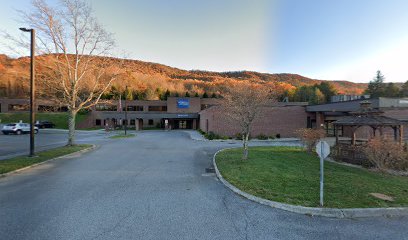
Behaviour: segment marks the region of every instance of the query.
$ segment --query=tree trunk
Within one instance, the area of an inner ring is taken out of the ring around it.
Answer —
[[[248,158],[248,144],[249,136],[249,132],[246,132],[248,133],[243,134],[243,155],[242,160],[247,160]]]
[[[68,126],[69,130],[68,135],[68,139],[67,146],[72,146],[76,143],[74,142],[75,138],[75,125],[76,115],[77,113],[78,112],[70,110],[72,111],[69,111]]]

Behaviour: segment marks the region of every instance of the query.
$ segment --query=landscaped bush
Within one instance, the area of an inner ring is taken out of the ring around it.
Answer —
[[[243,135],[241,133],[237,133],[236,135],[235,133],[235,139],[238,140],[243,140]],[[248,140],[250,140],[252,138],[250,134]]]
[[[268,140],[269,138],[269,137],[263,134],[261,134],[256,137],[258,140]]]
[[[217,139],[221,139],[221,136],[217,134],[216,134],[213,132],[209,132],[209,133],[204,135],[207,139],[212,140]]]
[[[390,170],[408,170],[408,153],[404,150],[404,146],[399,144],[399,143],[387,138],[381,138],[377,137],[370,140],[367,144],[363,150],[367,158],[377,169],[381,171]]]
[[[325,131],[322,129],[315,129],[307,128],[297,129],[296,133],[303,143],[304,143],[306,148],[309,153],[313,152],[313,150],[316,144],[319,140],[325,136]]]
[[[199,129],[197,131],[204,136],[206,134],[203,130]]]

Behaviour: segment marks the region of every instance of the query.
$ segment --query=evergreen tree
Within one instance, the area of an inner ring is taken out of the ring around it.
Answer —
[[[384,94],[385,97],[399,97],[400,95],[400,90],[394,83],[390,82],[391,83],[388,83],[385,89]]]
[[[204,92],[202,96],[202,98],[208,98],[208,96],[207,92]]]
[[[186,97],[190,97],[190,95],[188,91],[186,91],[185,96]]]
[[[175,97],[179,97],[180,96],[178,92],[176,92],[175,95]]]
[[[212,93],[211,98],[217,98],[217,95],[214,93]]]
[[[167,100],[168,98],[168,96],[169,98],[171,94],[169,90],[167,89],[163,96],[162,95],[162,100]]]
[[[316,84],[315,86],[320,90],[323,95],[324,93],[325,98],[325,102],[327,103],[331,101],[331,97],[335,95],[337,95],[337,91],[333,86],[333,85],[328,82],[322,82],[318,85]]]
[[[365,94],[369,94],[370,96],[374,98],[383,96],[385,91],[384,77],[381,72],[381,71],[378,70],[376,74],[376,76],[373,80],[369,82],[367,89],[365,90]]]
[[[199,97],[199,95],[196,91],[194,97]]]

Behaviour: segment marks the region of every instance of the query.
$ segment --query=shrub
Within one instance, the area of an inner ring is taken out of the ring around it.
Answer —
[[[243,140],[243,136],[242,133],[238,133],[236,134],[235,135],[235,139],[238,140]],[[250,134],[249,136],[249,140],[252,138]]]
[[[325,136],[325,131],[322,129],[315,129],[307,128],[297,129],[296,133],[303,143],[304,143],[306,148],[309,153],[313,152],[313,150],[316,144],[319,140]]]
[[[269,137],[263,134],[261,134],[256,137],[256,138],[260,140],[268,140],[269,138]]]
[[[406,151],[404,151],[404,146],[399,144],[399,143],[387,138],[382,138],[378,137],[370,140],[367,144],[363,150],[367,158],[377,169],[381,171],[390,170],[408,170],[408,155]]]
[[[221,139],[221,136],[217,134],[216,134],[213,132],[209,132],[209,133],[204,135],[207,139],[212,140],[217,139]]]
[[[281,135],[279,133],[274,136],[279,139],[281,138]]]

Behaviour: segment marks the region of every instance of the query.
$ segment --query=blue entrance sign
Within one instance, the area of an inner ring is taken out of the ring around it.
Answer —
[[[180,108],[189,108],[190,104],[189,103],[189,99],[178,99],[177,102],[177,107]]]

